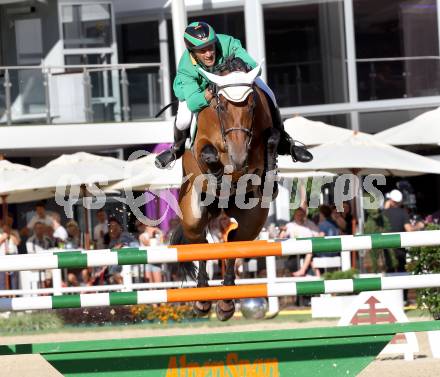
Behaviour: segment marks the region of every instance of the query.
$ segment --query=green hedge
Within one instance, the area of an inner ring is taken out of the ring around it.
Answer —
[[[0,333],[5,334],[18,334],[24,332],[51,330],[57,330],[62,328],[64,324],[61,318],[54,313],[42,312],[37,312],[35,313],[13,313],[7,318],[0,318]]]
[[[409,249],[409,254],[411,261],[407,266],[407,270],[416,274],[440,273],[440,246],[432,246],[428,247],[414,247]],[[431,288],[429,289],[421,289],[417,290],[417,303],[419,308],[432,314],[435,319],[440,319],[440,288]],[[428,224],[425,230],[440,230],[440,226],[436,224]]]

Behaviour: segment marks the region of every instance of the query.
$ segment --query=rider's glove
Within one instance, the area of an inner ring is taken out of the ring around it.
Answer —
[[[207,89],[214,95],[216,93],[217,87],[215,83],[210,82],[208,85]]]

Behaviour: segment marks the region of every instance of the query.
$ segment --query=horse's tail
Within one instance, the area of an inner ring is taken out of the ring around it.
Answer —
[[[178,273],[184,281],[188,277],[192,280],[197,281],[197,276],[198,270],[196,266],[193,262],[182,262],[178,264]],[[180,223],[174,230],[171,237],[170,241],[170,245],[189,244],[188,240],[184,237],[183,228]]]

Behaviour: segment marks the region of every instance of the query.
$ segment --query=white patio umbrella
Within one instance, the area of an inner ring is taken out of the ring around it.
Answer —
[[[329,143],[321,145],[310,150],[314,157],[312,161],[308,163],[292,163],[291,159],[284,156],[279,157],[279,168],[281,173],[296,172],[313,170],[316,171],[325,171],[340,174],[355,174],[359,176],[373,174],[391,175],[400,176],[415,176],[429,173],[440,174],[440,164],[438,161],[387,145],[378,141],[374,136],[353,132],[350,136],[337,142]],[[356,195],[356,206],[358,210],[359,231],[363,232],[363,204],[360,195]]]
[[[5,219],[7,212],[7,204],[18,203],[49,198],[52,194],[48,191],[31,191],[27,193],[16,193],[14,190],[15,183],[24,180],[32,172],[36,170],[34,168],[24,165],[12,163],[6,160],[0,160],[0,195],[2,202],[3,212],[3,216]]]
[[[156,190],[180,187],[182,180],[182,169],[180,161],[177,161],[171,169],[159,169],[155,166],[154,161],[157,154],[151,154],[136,160],[131,161],[127,163],[126,175],[125,179],[110,185],[106,187],[104,191],[109,192],[117,190],[121,191],[124,190],[143,191],[148,190]]]
[[[33,171],[28,174],[25,179],[18,182],[14,186],[15,193],[25,195],[30,192],[37,190],[41,192],[50,190],[53,196],[58,193],[63,196],[67,193],[67,189],[73,187],[80,187],[81,191],[81,195],[86,196],[89,187],[93,184],[101,186],[123,179],[125,176],[125,170],[127,162],[115,158],[95,155],[83,152],[79,152],[74,154],[70,154],[63,155],[50,162],[41,168]],[[85,221],[86,247],[89,247],[90,237],[88,222],[88,216],[85,216]]]
[[[41,168],[34,171],[27,176],[25,180],[16,185],[15,190],[20,191],[43,189],[55,189],[63,187],[67,184],[74,186],[87,185],[99,183],[100,184],[106,184],[123,179],[124,177],[127,162],[111,157],[94,155],[84,152],[79,152],[72,154],[65,154],[53,160]]]
[[[320,171],[312,171],[314,170],[307,171],[303,171],[297,172],[289,171],[289,167],[288,169],[283,168],[283,169],[279,171],[279,176],[283,178],[299,179],[308,178],[318,177],[335,176],[336,174],[330,172]],[[292,163],[291,159],[289,160],[284,160],[284,156],[283,158],[283,164],[290,164]]]
[[[294,163],[286,156],[279,156],[279,168],[281,173],[308,171],[325,171],[338,174],[350,173],[357,169],[361,175],[376,174],[403,176],[413,176],[430,173],[436,174],[440,174],[440,163],[432,159],[388,145],[377,140],[374,136],[361,133],[351,132],[350,136],[342,139],[340,141],[323,144],[309,150],[315,157],[310,163]]]
[[[426,112],[411,120],[400,125],[388,129],[374,135],[376,139],[387,144],[403,146],[406,145],[439,145],[440,141],[440,106],[439,108]]]
[[[350,136],[337,142],[324,144],[311,149],[314,159],[309,163],[294,163],[283,155],[279,160],[280,171],[296,172],[309,170],[333,172],[339,174],[355,174],[359,177],[363,175],[375,174],[405,176],[413,176],[429,173],[440,174],[440,163],[434,160],[381,143],[374,136],[353,132]],[[362,194],[362,189],[360,186],[354,189],[357,194],[353,202],[358,222],[358,231],[363,234],[364,226],[364,216]]]
[[[340,140],[350,135],[353,131],[346,129],[330,125],[319,121],[313,121],[301,116],[295,116],[285,120],[284,123],[285,129],[293,139],[298,140],[308,146],[313,146]]]

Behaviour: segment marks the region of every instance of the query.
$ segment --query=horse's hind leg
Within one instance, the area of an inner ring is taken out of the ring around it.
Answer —
[[[216,309],[216,314],[218,319],[222,321],[226,321],[230,319],[234,315],[235,311],[235,305],[234,300],[221,300],[217,302]],[[235,285],[235,259],[226,259],[226,268],[224,280],[223,284],[226,286],[231,286]]]
[[[257,205],[249,209],[242,209],[235,203],[229,206],[225,211],[228,216],[235,218],[239,225],[237,229],[232,231],[228,235],[228,241],[240,241],[253,240],[257,238],[267,218],[268,208],[261,208],[261,201]],[[225,300],[217,302],[216,312],[218,319],[223,321],[227,320],[233,316],[235,310],[234,301],[232,300]],[[235,285],[235,259],[229,259],[227,262],[224,283],[225,286]],[[261,195],[257,190],[250,193],[248,199],[257,198],[261,200]]]
[[[208,315],[211,309],[212,305],[212,301],[195,301],[193,307],[193,309],[197,316],[202,317]],[[206,261],[199,261],[199,271],[197,279],[197,287],[208,287],[208,275],[206,269]]]

